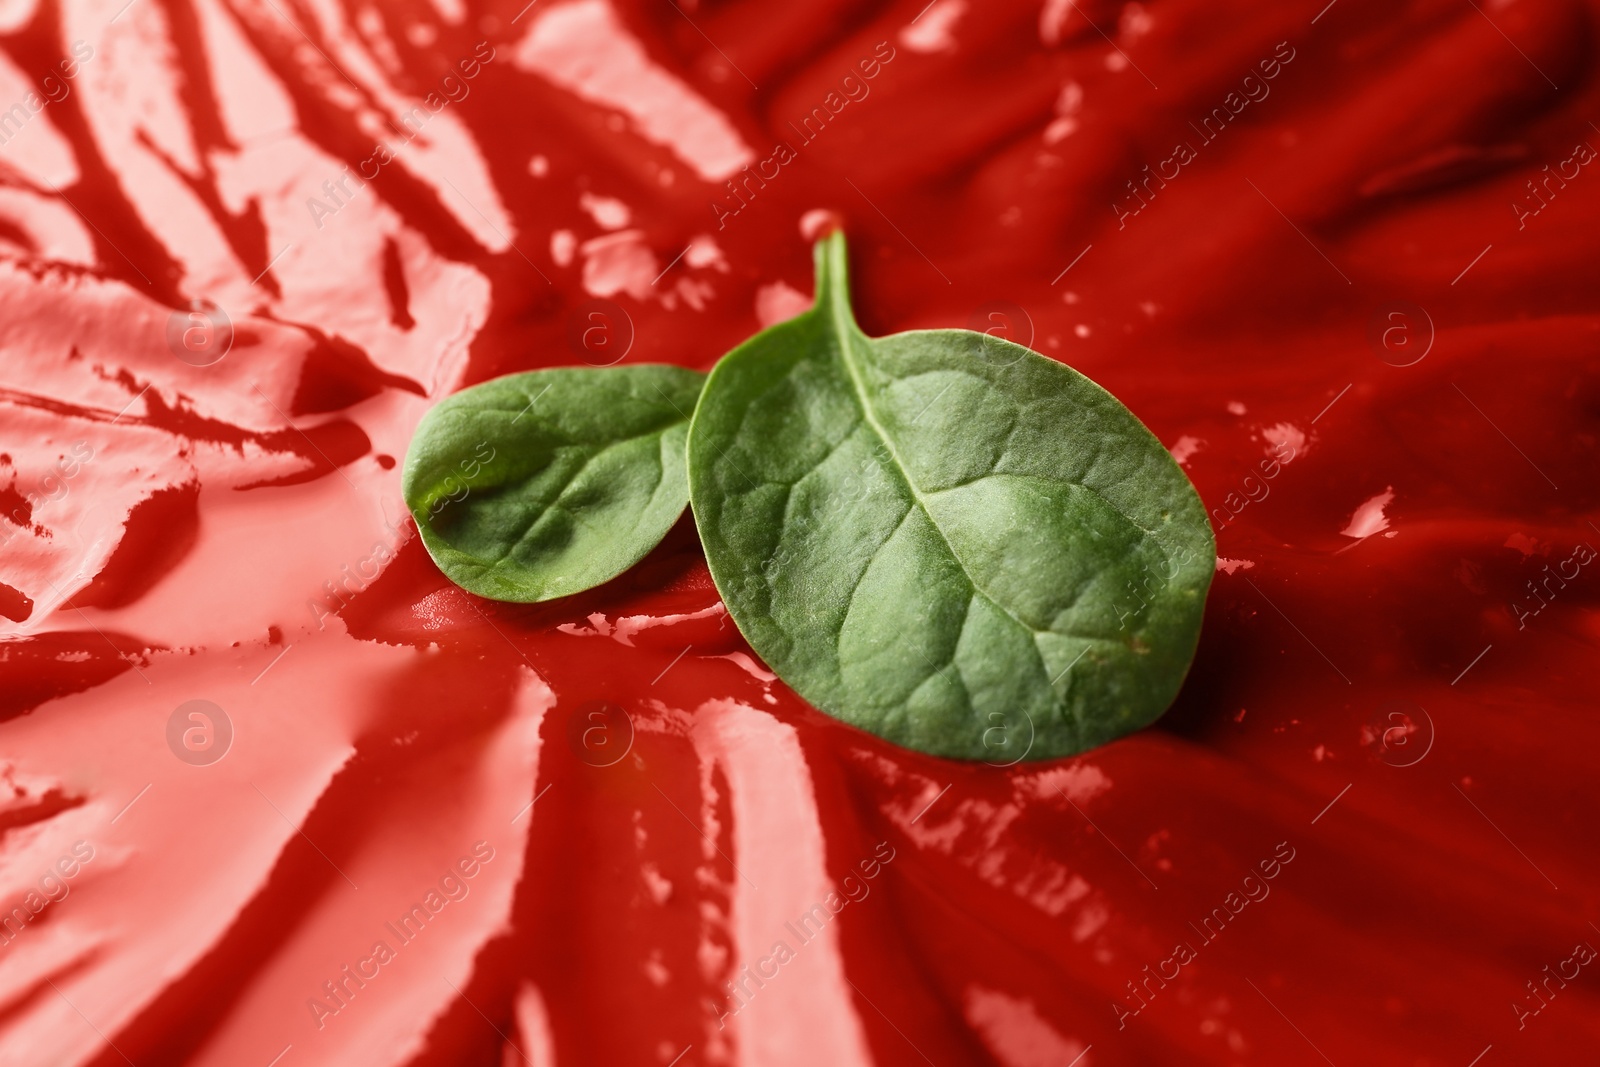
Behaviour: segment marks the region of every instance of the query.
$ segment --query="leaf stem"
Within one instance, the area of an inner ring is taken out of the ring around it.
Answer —
[[[848,253],[845,239],[842,230],[835,230],[815,244],[814,253],[816,282],[815,303],[817,309],[824,310],[836,319],[856,327],[850,298],[848,268]]]

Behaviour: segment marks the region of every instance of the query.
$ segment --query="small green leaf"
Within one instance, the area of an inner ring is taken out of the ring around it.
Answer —
[[[1078,753],[1150,723],[1170,705],[1193,657],[1215,558],[1213,535],[1196,491],[1158,440],[1114,397],[1076,371],[1015,344],[965,330],[915,331],[872,340],[857,327],[849,306],[844,239],[837,234],[818,244],[815,308],[750,340],[721,360],[706,382],[688,437],[690,498],[712,575],[736,624],[771,668],[816,707],[890,740],[926,753],[1004,763]]]
[[[688,421],[705,378],[701,373],[667,365],[634,365],[625,367],[554,369],[505,376],[461,391],[438,404],[423,418],[407,453],[402,490],[430,555],[450,580],[479,596],[505,601],[534,602],[565,596],[602,584],[631,567],[659,543],[688,503],[683,454]]]

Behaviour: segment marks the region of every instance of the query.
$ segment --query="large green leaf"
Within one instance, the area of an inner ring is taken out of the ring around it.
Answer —
[[[1215,557],[1213,537],[1198,495],[1159,441],[1115,397],[1067,366],[991,336],[958,330],[915,331],[872,340],[856,326],[849,304],[844,240],[837,234],[818,244],[815,308],[744,343],[712,370],[696,410],[687,445],[691,501],[712,575],[739,629],[778,675],[818,708],[900,744],[934,754],[1004,763],[1080,752],[1150,723],[1170,705],[1192,660]]]
[[[533,602],[569,595],[603,583],[628,569],[658,544],[688,503],[683,450],[688,421],[705,377],[695,371],[664,365],[634,365],[626,367],[557,369],[510,375],[472,387],[443,400],[425,416],[407,452],[403,493],[430,554],[450,580],[472,592],[495,600]]]

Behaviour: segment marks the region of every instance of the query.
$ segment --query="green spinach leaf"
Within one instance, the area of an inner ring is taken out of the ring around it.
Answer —
[[[765,662],[803,697],[826,712],[902,745],[937,755],[1007,763],[1078,753],[1154,721],[1171,703],[1193,657],[1215,558],[1214,538],[1197,493],[1167,451],[1133,414],[1100,386],[1063,364],[994,337],[961,330],[914,331],[873,340],[857,327],[849,303],[844,239],[836,233],[817,246],[817,293],[814,308],[749,340],[719,362],[705,384],[687,440],[690,497],[710,571],[736,624]]]
[[[553,369],[509,375],[464,390],[440,402],[423,418],[407,453],[402,490],[429,553],[451,581],[478,595],[502,601],[536,602],[577,593],[620,575],[658,544],[688,503],[683,453],[688,422],[705,376],[672,365],[635,365],[622,367]]]

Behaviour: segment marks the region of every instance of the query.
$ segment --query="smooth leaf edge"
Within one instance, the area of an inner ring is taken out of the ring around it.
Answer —
[[[848,252],[843,234],[835,230],[814,245],[815,289],[812,307],[745,340],[722,357],[707,375],[700,395],[701,401],[712,392],[719,375],[731,372],[734,357],[759,342],[770,331],[789,326],[803,316],[821,317],[840,339],[853,334],[870,341],[875,340],[863,332],[855,319],[849,291]],[[1202,566],[1201,579],[1192,587],[1195,621],[1181,651],[1182,669],[1173,672],[1154,711],[1130,721],[1128,727],[1113,734],[1090,739],[1081,719],[1051,684],[1051,694],[1059,711],[1072,716],[1080,744],[1066,750],[1029,752],[1021,759],[1032,761],[1072,757],[1152,725],[1168,712],[1192,670],[1204,623],[1204,610],[1214,578],[1214,565]],[[1016,348],[1020,359],[1031,359],[1049,367],[1049,373],[1066,372],[1112,401],[1168,460],[1180,477],[1180,494],[1186,488],[1195,512],[1205,550],[1201,564],[1212,564],[1215,558],[1215,534],[1196,487],[1155,434],[1133,410],[1103,386],[1070,365],[1004,339],[965,330],[940,328],[896,332],[893,337],[921,334],[964,334],[983,339],[981,343]],[[970,762],[979,761],[981,756],[963,753],[929,751],[887,737],[843,711],[835,711],[795,689],[800,696],[830,716],[893,743],[928,755]],[[709,552],[705,553],[708,570],[732,621],[755,651],[777,672],[777,668],[757,644],[757,639],[741,620],[727,592],[731,587],[730,576],[719,574]],[[694,418],[690,421],[686,443],[686,455],[691,513],[704,550],[706,540],[697,501],[695,465],[688,461],[702,405],[697,403]],[[1156,540],[1164,553],[1180,546],[1141,524],[1107,500],[1108,505],[1130,523]],[[848,363],[848,358],[842,350],[839,357],[846,365],[859,401],[860,385]],[[870,424],[875,435],[893,452],[880,427]],[[1105,638],[1079,638],[1104,644]]]
[[[681,503],[653,537],[646,539],[639,551],[623,554],[621,565],[569,582],[548,584],[526,595],[508,579],[489,581],[485,577],[496,572],[497,563],[490,563],[450,545],[425,519],[418,516],[409,492],[415,452],[425,422],[437,412],[454,410],[444,407],[477,389],[512,378],[533,377],[553,373],[603,373],[620,369],[647,369],[682,373],[700,378],[701,394],[709,375],[693,369],[665,363],[640,363],[617,367],[549,367],[498,376],[454,392],[430,408],[415,428],[402,467],[402,496],[427,553],[449,582],[474,595],[497,602],[531,604],[557,600],[601,586],[628,572],[657,547],[689,508],[686,446],[693,410],[685,416],[678,404],[663,393],[663,399],[683,416],[658,432],[620,439],[612,445],[655,437],[661,442],[662,473],[652,497],[671,479],[673,467],[683,488]],[[682,436],[681,444],[670,446],[667,439],[674,434]]]

